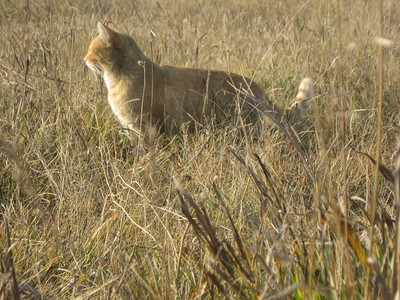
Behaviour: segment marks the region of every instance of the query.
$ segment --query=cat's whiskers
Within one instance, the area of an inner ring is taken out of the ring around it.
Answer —
[[[103,75],[104,74],[104,70],[102,66],[99,64],[95,63],[94,66],[95,70],[99,75]]]
[[[104,72],[104,71],[103,67],[99,64],[95,62],[96,63],[91,63],[88,61],[86,61],[86,65],[92,70],[95,76],[99,78],[103,78]]]

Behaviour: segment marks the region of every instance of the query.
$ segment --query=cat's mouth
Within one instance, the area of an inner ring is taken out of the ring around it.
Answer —
[[[104,73],[104,69],[103,68],[100,64],[96,63],[92,63],[88,61],[86,61],[86,64],[89,68],[97,77],[102,78]]]

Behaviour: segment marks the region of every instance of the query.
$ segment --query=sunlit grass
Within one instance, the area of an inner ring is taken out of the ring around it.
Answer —
[[[124,1],[17,1],[0,2],[0,201],[0,298],[5,299],[15,297],[59,299],[132,299],[249,298],[274,299],[289,297],[298,299],[393,298],[398,288],[398,231],[398,197],[395,192],[398,176],[395,166],[397,145],[400,80],[399,35],[400,6],[395,0],[383,2],[383,37],[394,43],[383,49],[383,94],[381,150],[382,173],[379,177],[373,254],[369,249],[375,165],[363,152],[375,157],[377,148],[377,111],[379,95],[379,25],[378,3],[365,1],[341,1],[342,84],[338,78],[338,13],[336,1],[172,1],[141,1],[129,4]],[[295,144],[276,126],[267,123],[259,140],[248,143],[238,137],[236,124],[212,130],[205,128],[190,136],[159,137],[156,149],[141,152],[138,158],[107,103],[105,88],[82,63],[88,44],[96,33],[96,22],[111,19],[134,38],[146,54],[159,64],[229,70],[252,78],[265,88],[272,101],[283,107],[290,105],[300,81],[308,75],[315,80],[314,104],[308,118],[294,128],[301,144]],[[344,143],[340,135],[340,89],[341,85],[346,109],[346,133]]]

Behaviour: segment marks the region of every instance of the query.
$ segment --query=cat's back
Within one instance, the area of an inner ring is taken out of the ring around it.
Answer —
[[[205,83],[207,79],[206,75],[204,74],[203,70],[199,69],[188,68],[178,67],[167,65],[160,67],[164,79],[168,84],[168,86],[176,85],[182,88],[187,86],[188,88],[192,87],[198,87],[202,88],[205,87]]]

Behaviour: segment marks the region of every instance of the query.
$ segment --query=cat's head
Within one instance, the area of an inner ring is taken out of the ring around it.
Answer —
[[[87,66],[97,75],[102,76],[106,72],[118,72],[124,63],[137,63],[137,61],[143,59],[143,54],[131,37],[120,32],[111,21],[108,21],[103,24],[99,21],[97,25],[98,34],[91,42],[84,60]]]

